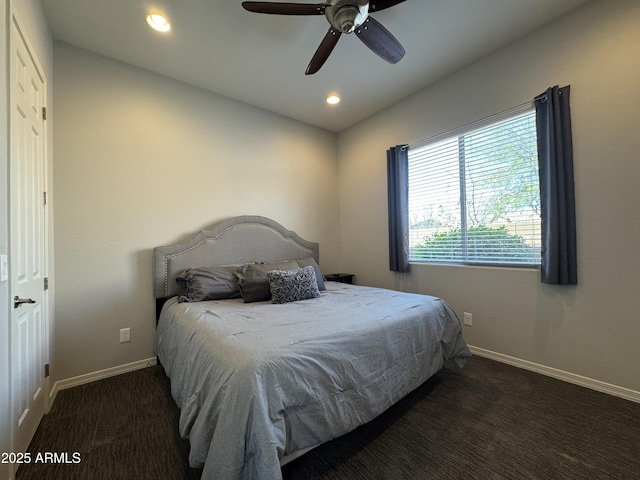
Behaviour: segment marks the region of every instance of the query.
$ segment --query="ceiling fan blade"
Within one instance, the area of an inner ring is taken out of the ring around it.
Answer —
[[[325,13],[326,4],[312,4],[294,3],[272,2],[246,1],[242,3],[242,7],[251,12],[268,14],[291,15],[321,15]]]
[[[404,2],[406,0],[371,0],[369,3],[369,12],[376,12],[393,6],[400,3]]]
[[[365,22],[354,31],[361,41],[375,53],[388,62],[394,64],[400,61],[405,54],[405,50],[398,40],[383,26],[377,21],[371,17],[368,17]]]
[[[305,75],[310,75],[316,73],[324,64],[330,55],[337,43],[342,33],[336,29],[331,27],[325,36],[309,64],[305,72]]]

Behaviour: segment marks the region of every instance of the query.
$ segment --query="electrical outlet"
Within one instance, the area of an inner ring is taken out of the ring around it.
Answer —
[[[467,312],[464,312],[464,317],[463,321],[464,325],[471,326],[472,326],[472,314]]]
[[[120,343],[130,342],[131,340],[130,336],[131,334],[131,329],[129,328],[122,328],[124,329],[120,329]]]

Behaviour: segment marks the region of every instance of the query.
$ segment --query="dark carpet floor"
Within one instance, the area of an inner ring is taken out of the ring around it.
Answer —
[[[640,479],[640,405],[482,358],[473,357],[464,369],[448,366],[377,419],[351,433],[317,448],[282,468],[284,480],[459,479],[548,479],[553,480]],[[161,367],[152,367],[59,392],[50,414],[45,416],[30,446],[31,458],[47,453],[68,453],[69,462],[73,461],[73,452],[78,452],[80,463],[31,463],[18,469],[17,480],[45,479],[86,480],[148,479],[161,480],[199,479],[200,471],[189,468],[187,461],[189,444],[179,437],[177,429],[179,412],[170,395],[169,382]]]

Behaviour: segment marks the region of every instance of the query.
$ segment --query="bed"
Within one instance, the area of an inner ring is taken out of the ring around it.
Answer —
[[[171,392],[180,410],[179,431],[190,443],[189,464],[195,468],[203,468],[202,479],[281,479],[281,465],[314,447],[342,435],[376,417],[451,361],[462,367],[470,354],[462,337],[460,322],[447,302],[434,297],[333,282],[323,282],[319,270],[319,245],[304,239],[270,219],[258,215],[229,218],[179,244],[154,249],[154,287],[158,313],[155,352],[171,382]],[[233,271],[241,291],[237,293],[232,277],[216,284],[214,295],[187,288],[192,272]],[[272,298],[251,298],[255,268],[265,271]]]

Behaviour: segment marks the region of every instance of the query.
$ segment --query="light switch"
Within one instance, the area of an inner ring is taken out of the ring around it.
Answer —
[[[130,342],[131,340],[131,329],[129,328],[123,328],[121,329],[120,330],[120,343]]]
[[[8,259],[7,255],[0,255],[0,281],[7,281],[8,279]]]

